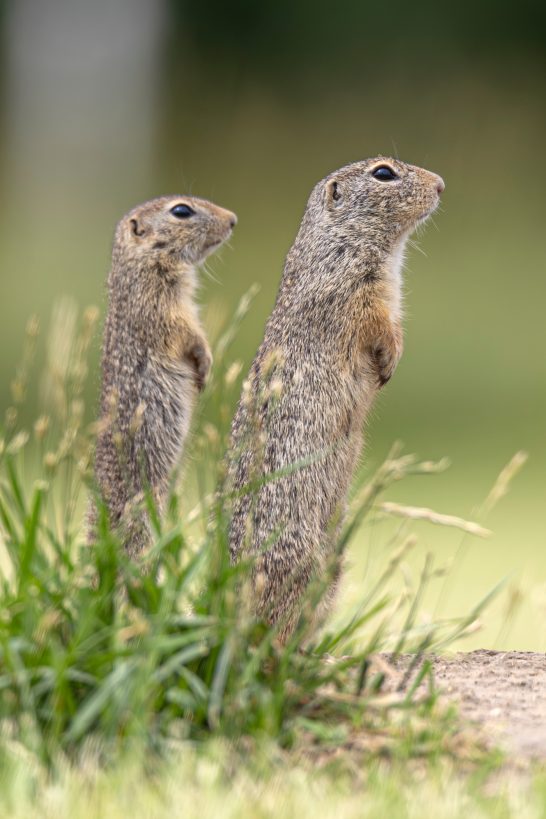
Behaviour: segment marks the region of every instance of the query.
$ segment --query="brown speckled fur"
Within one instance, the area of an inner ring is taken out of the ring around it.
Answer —
[[[361,451],[363,425],[377,390],[390,379],[402,354],[401,271],[405,242],[416,226],[436,208],[444,185],[437,175],[393,159],[380,157],[347,165],[319,182],[311,193],[298,235],[287,256],[276,304],[266,326],[264,339],[253,363],[233,422],[229,469],[232,488],[239,490],[251,481],[309,459],[307,465],[261,486],[256,495],[245,494],[234,502],[229,546],[233,562],[245,555],[255,555],[254,592],[257,614],[280,626],[281,641],[290,635],[299,619],[303,593],[313,577],[323,577],[333,559],[348,490]],[[388,182],[376,180],[371,172],[383,164],[393,169],[399,178]],[[329,592],[316,617],[322,619],[335,592],[338,568]]]
[[[181,455],[197,394],[204,386],[211,364],[210,350],[200,323],[194,297],[196,285],[196,267],[229,236],[237,220],[234,214],[207,201],[187,196],[165,196],[143,203],[126,214],[117,226],[108,281],[109,301],[102,351],[101,429],[97,441],[95,471],[98,488],[108,508],[112,525],[124,527],[122,534],[127,551],[133,556],[142,550],[149,538],[149,526],[146,515],[139,509],[144,493],[150,489],[160,509],[171,470]],[[179,219],[170,212],[172,206],[184,203],[196,212],[188,218]],[[96,509],[92,503],[89,515],[89,539],[92,543],[96,522]]]

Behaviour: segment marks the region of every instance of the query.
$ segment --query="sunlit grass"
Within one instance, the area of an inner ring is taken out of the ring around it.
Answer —
[[[298,762],[273,754],[274,762],[262,752],[247,752],[246,764],[238,765],[230,746],[217,742],[203,754],[188,748],[155,769],[139,757],[127,759],[106,769],[98,764],[91,746],[77,766],[61,765],[54,779],[22,755],[3,759],[0,793],[0,816],[12,819],[120,819],[130,816],[136,819],[183,817],[187,819],[265,819],[336,818],[359,819],[461,819],[544,819],[546,815],[546,781],[544,776],[513,772],[499,776],[486,766],[469,778],[453,763],[401,765],[366,759],[354,759],[348,770],[335,765],[321,769],[300,758]]]

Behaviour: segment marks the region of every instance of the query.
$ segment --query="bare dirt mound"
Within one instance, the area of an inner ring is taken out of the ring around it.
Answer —
[[[434,657],[433,661],[436,681],[438,686],[447,698],[457,703],[462,716],[479,724],[491,744],[502,748],[508,752],[521,757],[546,760],[546,654],[530,652],[501,652],[485,650],[479,650],[474,652]]]

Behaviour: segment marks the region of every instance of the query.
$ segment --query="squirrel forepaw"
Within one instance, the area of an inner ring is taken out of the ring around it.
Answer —
[[[402,341],[394,338],[387,342],[383,342],[376,345],[372,350],[372,354],[378,378],[380,388],[384,386],[391,378],[395,371],[402,354]]]
[[[212,363],[212,355],[207,345],[201,341],[197,341],[191,348],[188,356],[195,370],[195,379],[198,390],[202,391],[205,387]]]

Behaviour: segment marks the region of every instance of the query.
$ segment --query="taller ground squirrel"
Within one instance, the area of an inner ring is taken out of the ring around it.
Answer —
[[[257,481],[260,487],[256,492],[236,492],[230,531],[231,560],[254,556],[254,597],[258,615],[279,626],[280,640],[286,640],[297,624],[305,591],[314,577],[326,577],[334,558],[349,487],[361,449],[364,422],[376,393],[393,375],[403,350],[401,275],[405,244],[412,231],[436,209],[445,184],[438,175],[391,158],[380,157],[351,164],[327,176],[312,191],[296,240],[288,253],[276,303],[265,330],[265,337],[254,360],[233,422],[229,466],[230,482],[236,491]],[[335,592],[339,571],[334,568],[332,583],[316,614],[321,621]],[[283,476],[271,478],[272,474],[284,470]]]
[[[164,499],[170,473],[182,451],[197,394],[204,387],[211,364],[211,353],[199,320],[195,297],[197,266],[229,237],[237,220],[234,214],[207,201],[187,196],[165,196],[141,204],[125,215],[117,226],[108,281],[109,303],[104,335],[102,358],[101,428],[97,442],[95,471],[99,492],[108,509],[112,525],[121,527],[126,550],[132,555],[139,553],[149,540],[149,522],[142,508],[145,493],[149,491],[160,509]],[[93,540],[97,511],[92,503],[89,524],[89,539]]]

